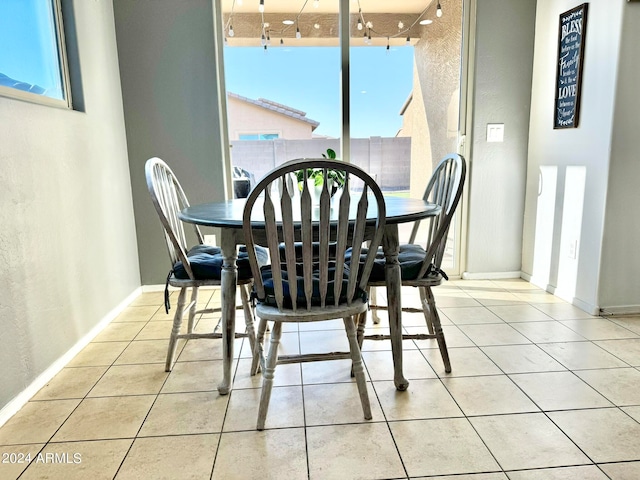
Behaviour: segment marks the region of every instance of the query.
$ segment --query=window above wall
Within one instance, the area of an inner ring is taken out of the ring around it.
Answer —
[[[279,133],[252,133],[250,134],[239,134],[239,140],[273,140],[279,138]]]
[[[71,104],[69,89],[69,79],[64,41],[62,18],[60,0],[0,0],[0,77],[0,95],[48,105],[70,108]]]

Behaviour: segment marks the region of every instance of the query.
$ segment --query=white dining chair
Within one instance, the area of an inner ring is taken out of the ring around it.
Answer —
[[[418,287],[421,303],[421,310],[425,318],[428,333],[403,334],[403,340],[417,340],[436,339],[447,374],[452,371],[447,348],[432,288],[440,285],[448,277],[441,267],[444,255],[450,224],[462,195],[466,173],[466,163],[464,158],[457,154],[449,154],[441,160],[434,171],[426,188],[423,198],[441,207],[440,215],[430,218],[425,238],[417,239],[420,227],[419,221],[414,224],[408,244],[400,244],[398,260],[400,264],[402,287]],[[379,248],[368,284],[368,289],[385,286],[385,257]],[[358,328],[358,341],[362,348],[363,339],[378,340],[389,340],[389,335],[364,335],[367,312],[359,317]],[[372,297],[370,308],[374,312],[382,307],[376,304]],[[402,311],[415,312],[414,308],[403,306]]]
[[[219,308],[197,309],[198,289],[202,287],[220,287],[223,258],[220,248],[205,245],[203,236],[197,225],[193,225],[197,245],[189,249],[183,223],[178,216],[179,212],[190,204],[178,180],[169,166],[161,159],[154,157],[147,161],[145,167],[146,180],[150,196],[164,230],[164,235],[169,255],[171,266],[165,290],[165,308],[169,311],[169,285],[180,289],[170,337],[165,367],[167,372],[172,370],[178,339],[223,338],[216,327],[213,332],[199,333],[194,332],[194,325],[196,317],[201,314],[221,312]],[[236,333],[236,338],[248,337],[253,352],[255,341],[254,316],[249,299],[249,292],[253,279],[246,249],[241,248],[238,254],[238,286],[240,290],[246,326],[246,333]],[[257,255],[262,266],[267,262],[267,251],[259,248]],[[187,333],[181,333],[184,311],[188,311]],[[191,289],[190,302],[186,304],[186,294]]]
[[[279,364],[344,359],[351,359],[365,420],[372,418],[362,359],[357,341],[354,317],[367,310],[366,285],[374,260],[374,253],[351,265],[345,264],[345,254],[349,245],[359,253],[364,241],[369,238],[374,251],[381,242],[385,220],[385,203],[380,189],[364,171],[353,165],[341,161],[318,159],[306,159],[287,163],[275,169],[260,181],[249,196],[244,209],[243,230],[255,283],[256,313],[260,320],[255,348],[263,365],[263,381],[257,423],[257,430],[264,429],[276,368]],[[349,352],[328,352],[278,355],[282,324],[290,322],[316,322],[343,318],[349,346]],[[346,183],[338,201],[333,202],[325,181],[332,169],[346,173]],[[306,172],[311,168],[320,169],[323,183],[319,204],[313,206]],[[254,253],[258,233],[264,234],[272,262],[268,268],[261,268]],[[293,195],[289,188],[283,188],[290,173],[304,169],[301,194]],[[268,320],[273,322],[268,355],[263,359],[260,344]],[[360,179],[361,193],[349,192],[349,185]],[[252,223],[252,218],[258,218],[266,231],[260,233]],[[375,205],[374,214],[367,215],[370,202]]]

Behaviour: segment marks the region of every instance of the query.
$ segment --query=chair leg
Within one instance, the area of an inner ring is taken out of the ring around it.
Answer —
[[[180,291],[176,308],[173,325],[170,337],[166,361],[165,369],[166,373],[171,371],[177,345],[177,337],[180,331],[185,304],[185,300],[187,287],[183,287]]]
[[[361,354],[356,337],[356,330],[353,317],[347,317],[342,320],[344,320],[345,328],[349,342],[352,361],[352,370],[355,377],[359,393],[365,419],[369,421],[372,417],[366,382]]]
[[[249,299],[248,288],[250,287],[247,285],[240,285],[239,288],[240,288],[241,298],[245,320],[246,330],[247,331],[248,339],[252,354],[252,357],[255,357],[256,353],[255,348],[255,338],[254,316]]]
[[[427,287],[425,290],[426,297],[431,313],[431,320],[441,354],[445,368],[446,373],[451,373],[451,366],[447,348],[445,339],[438,313],[435,303],[435,299],[432,292],[431,288]]]
[[[190,335],[193,331],[195,317],[197,309],[198,291],[198,287],[192,287],[191,304],[189,311],[188,324],[188,329],[187,331]]]
[[[358,345],[361,351],[362,349],[365,329],[366,327],[367,315],[367,311],[362,313],[354,317],[354,322],[357,322],[355,326],[357,330],[356,333]]]
[[[252,376],[256,374],[264,364],[264,357],[263,344],[265,333],[267,330],[268,323],[267,320],[259,319],[258,329],[257,332],[253,349],[253,357],[252,364],[250,372]]]
[[[263,372],[263,381],[257,423],[257,430],[264,430],[264,427],[270,399],[272,389],[275,370],[277,362],[279,341],[281,336],[282,324],[281,322],[275,321],[272,329],[269,352],[267,358],[265,368]]]
[[[371,312],[372,320],[374,324],[380,324],[380,319],[377,312],[377,287],[369,287],[367,288],[369,299],[369,303]]]
[[[360,352],[362,349],[364,337],[364,333],[366,325],[367,315],[366,311],[353,317],[354,323],[356,330],[356,338]],[[353,378],[355,375],[353,365],[352,366],[350,376]]]
[[[422,305],[423,312],[428,329],[429,334],[434,335],[434,328],[432,318],[432,314],[431,310],[432,308],[428,300],[427,296],[426,287],[419,287],[419,292]]]

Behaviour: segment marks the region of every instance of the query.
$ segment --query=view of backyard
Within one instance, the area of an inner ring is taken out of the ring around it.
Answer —
[[[342,75],[345,59],[341,51],[339,33],[341,29],[339,10],[344,3],[337,0],[270,2],[261,7],[238,0],[223,1],[224,64],[227,99],[227,122],[232,166],[241,168],[258,179],[281,163],[295,158],[318,157],[329,148],[336,151],[338,157],[355,164],[372,174],[385,193],[421,198],[433,168],[443,156],[458,150],[462,2],[448,2],[445,16],[438,3],[430,0],[411,0],[398,5],[372,0],[349,1],[348,91],[343,91]],[[458,226],[453,223],[447,258],[452,266],[455,262]],[[341,150],[346,131],[349,143],[346,157]]]

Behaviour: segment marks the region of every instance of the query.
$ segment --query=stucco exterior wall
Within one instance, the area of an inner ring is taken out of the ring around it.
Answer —
[[[421,196],[428,182],[434,165],[445,155],[457,151],[460,87],[462,24],[462,0],[447,1],[446,14],[433,23],[422,28],[421,38],[415,46],[415,58],[413,100],[406,114],[410,115],[412,140],[411,163],[411,196]],[[425,13],[425,18],[435,18],[436,2],[432,2],[429,12]]]
[[[279,135],[279,138],[292,139],[308,139],[312,138],[312,126],[308,123],[261,107],[230,96],[227,97],[228,120],[228,125],[230,140],[239,140],[239,134],[256,134],[275,133]]]

